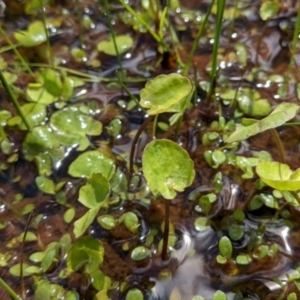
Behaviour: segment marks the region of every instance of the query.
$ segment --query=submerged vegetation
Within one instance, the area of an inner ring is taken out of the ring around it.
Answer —
[[[300,157],[299,101],[300,97],[299,48],[300,6],[297,1],[259,1],[237,0],[200,1],[156,0],[127,1],[31,0],[23,2],[0,0],[0,98],[0,204],[0,299],[66,299],[187,300],[298,299],[300,295]]]

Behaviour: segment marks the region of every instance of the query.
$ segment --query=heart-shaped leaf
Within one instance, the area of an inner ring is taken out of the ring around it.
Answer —
[[[190,185],[191,185],[195,177],[194,164],[185,150],[177,144],[169,140],[163,139],[150,142],[145,148],[143,156],[143,172],[149,187],[153,194],[156,195],[160,193],[165,199],[173,199],[176,195],[176,191],[180,192]]]
[[[103,175],[99,173],[94,173],[92,177],[88,179],[86,184],[80,188],[78,201],[90,209],[95,207],[104,202],[108,195],[110,189],[108,180]]]
[[[15,33],[14,32],[14,36],[16,39],[22,46],[27,47],[31,47],[36,46],[46,41],[47,38],[44,26],[42,22],[40,21],[35,21],[29,25],[28,30],[22,30]]]
[[[300,168],[293,172],[288,165],[277,162],[265,161],[263,160],[258,162],[256,169],[258,175],[264,183],[274,188],[275,189],[280,190],[295,191],[300,190]]]

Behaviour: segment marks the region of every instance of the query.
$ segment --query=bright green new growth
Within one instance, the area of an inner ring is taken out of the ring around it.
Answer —
[[[87,237],[83,237],[76,241],[71,247],[68,253],[67,260],[67,267],[71,269],[71,270],[75,272],[79,270],[80,268],[84,267],[86,273],[90,274],[97,271],[99,267],[103,260],[104,253],[104,249],[102,245],[101,241],[88,236]]]
[[[27,47],[31,47],[39,45],[47,40],[47,38],[43,23],[41,21],[38,21],[31,23],[28,28],[28,30],[24,30],[16,32],[14,36],[16,39],[22,46]]]
[[[274,110],[270,115],[259,121],[253,120],[249,121],[251,125],[247,126],[239,125],[236,129],[234,133],[233,132],[225,142],[230,143],[241,141],[264,131],[275,128],[284,124],[288,121],[296,116],[297,111],[300,107],[296,104],[290,103],[280,103]]]
[[[97,174],[93,174],[91,178],[89,178],[86,184],[80,188],[78,201],[90,209],[83,216],[74,223],[74,233],[76,237],[83,235],[84,233],[95,219],[100,209],[104,204],[106,199],[109,194],[110,188],[108,180],[104,176],[99,173],[95,173]]]
[[[177,113],[179,117],[173,119],[172,126],[180,116],[182,116],[190,101],[194,90],[193,85],[190,79],[177,73],[172,73],[167,75],[160,75],[153,79],[147,82],[145,88],[141,90],[140,97],[140,105],[145,108],[149,109],[147,113],[150,115],[156,115],[167,112],[173,113]]]
[[[256,172],[264,183],[278,190],[285,191],[283,190],[290,191],[295,191],[300,190],[300,168],[293,172],[288,165],[276,162],[266,161],[259,161],[259,162],[256,168]]]
[[[187,187],[191,185],[195,177],[194,164],[185,150],[177,144],[169,140],[163,139],[153,141],[146,146],[143,156],[143,172],[149,187],[153,194],[156,195],[161,194],[166,199],[174,199],[176,195],[176,191],[181,192]]]

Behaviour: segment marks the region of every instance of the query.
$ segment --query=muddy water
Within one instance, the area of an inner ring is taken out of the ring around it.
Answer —
[[[282,217],[274,218],[275,211],[265,207],[253,212],[246,208],[255,191],[255,180],[243,180],[241,172],[230,166],[224,166],[216,170],[208,166],[203,157],[207,147],[203,146],[200,138],[207,132],[212,121],[218,120],[221,106],[223,114],[227,121],[233,118],[235,106],[224,105],[218,94],[214,103],[206,99],[204,90],[199,87],[192,107],[186,112],[179,134],[178,141],[189,153],[195,164],[196,178],[191,188],[172,201],[170,221],[174,226],[177,237],[177,242],[171,252],[171,259],[166,263],[161,261],[157,252],[157,246],[162,236],[160,226],[163,220],[164,208],[162,198],[145,204],[141,201],[148,195],[142,178],[139,186],[129,191],[126,199],[111,208],[109,212],[115,216],[134,209],[141,223],[139,235],[132,235],[124,226],[110,232],[100,227],[95,221],[92,225],[89,234],[102,240],[105,250],[105,257],[100,269],[119,286],[111,292],[111,299],[125,299],[125,293],[121,289],[121,283],[126,282],[128,287],[139,287],[147,299],[159,300],[172,299],[190,299],[197,294],[209,300],[219,288],[226,292],[228,299],[236,299],[236,293],[241,292],[243,299],[277,299],[282,291],[272,278],[286,279],[286,275],[296,269],[299,263],[299,208],[287,206],[294,229],[289,228]],[[229,21],[225,22],[220,44],[220,65],[218,86],[222,89],[236,89],[240,87],[250,87],[260,92],[273,106],[283,101],[297,102],[296,85],[300,75],[294,67],[290,70],[295,82],[279,83],[269,81],[270,75],[283,75],[287,73],[290,57],[288,46],[293,31],[283,31],[283,26],[293,28],[296,10],[293,1],[283,1],[284,8],[279,17],[269,22],[262,22],[258,15],[260,1],[240,1],[242,14],[236,18],[233,28],[229,28]],[[20,281],[9,274],[9,267],[21,261],[28,262],[28,256],[35,252],[45,250],[48,244],[58,240],[67,232],[73,237],[73,223],[67,225],[62,218],[66,208],[57,203],[54,197],[42,194],[35,185],[35,179],[38,174],[34,163],[26,161],[22,156],[22,142],[26,133],[12,130],[7,133],[16,153],[21,157],[0,174],[0,220],[8,225],[0,231],[0,253],[8,253],[11,257],[9,264],[0,269],[0,275],[16,292],[21,293]],[[123,156],[120,164],[128,175],[128,154],[132,145],[134,134],[146,117],[139,108],[128,110],[120,102],[128,104],[129,98],[120,85],[102,82],[84,85],[72,100],[73,104],[97,102],[98,108],[94,113],[94,118],[101,121],[106,128],[114,117],[122,121],[122,131],[113,139],[106,130],[101,136],[91,138],[91,149],[105,144],[117,156]],[[62,20],[61,28],[51,39],[55,56],[61,58],[61,65],[102,77],[113,78],[118,67],[116,58],[92,51],[100,40],[108,34],[107,19],[98,4],[93,1],[81,2],[81,6],[92,19],[95,26],[87,30],[84,35],[87,61],[98,60],[102,64],[96,67],[77,61],[62,46],[78,46],[79,42],[76,24],[75,10],[69,1],[61,1],[61,5],[70,10],[70,15]],[[133,49],[121,58],[129,80],[126,84],[132,93],[137,97],[146,80],[162,73],[177,72],[177,65],[172,55],[161,55],[149,35],[138,33],[117,19],[115,29],[119,33],[129,32],[135,38]],[[262,237],[265,244],[278,243],[280,252],[275,259],[268,257],[245,266],[237,266],[232,263],[221,265],[216,262],[216,257],[219,253],[217,240],[228,231],[227,218],[237,209],[242,209],[247,216],[244,222],[245,236],[233,244],[236,254],[247,252],[247,245],[253,233],[264,227]],[[76,207],[75,221],[86,211],[77,201],[79,189],[85,181],[72,179],[67,173],[68,167],[78,154],[76,147],[71,147],[62,161],[57,164],[53,177],[54,182],[67,181],[64,190],[68,203]],[[194,23],[193,16],[185,16],[186,8],[171,13],[171,19],[178,31],[183,47],[178,50],[182,59],[186,59],[198,28]],[[96,292],[88,283],[84,285],[84,275],[77,273],[62,281],[57,275],[66,265],[63,260],[54,265],[45,277],[50,281],[78,291],[83,299],[92,299]],[[244,142],[234,153],[246,157],[263,150],[267,151],[279,162],[280,157],[270,133],[266,132]],[[286,127],[277,129],[284,146],[286,162],[295,169],[300,167],[299,148],[299,127]],[[197,82],[209,80],[209,73],[206,68],[212,54],[211,33],[208,29],[208,36],[202,38],[193,59]],[[218,171],[223,171],[223,187],[216,202],[207,214],[197,208],[197,201],[188,200],[192,194],[203,195],[213,191],[211,179]],[[142,244],[154,229],[159,233],[154,238],[151,258],[139,264],[130,260],[130,253],[122,249],[124,242],[131,242],[131,247]],[[10,248],[6,244],[24,231],[28,217],[19,213],[27,204],[35,204],[34,213],[28,228],[37,235],[39,240],[25,244],[22,255],[19,242]],[[141,166],[142,151],[151,138],[152,127],[150,123],[142,135],[136,149],[135,162],[137,168]],[[6,25],[8,31],[24,27],[30,18],[7,12]],[[241,64],[233,54],[237,42],[246,46],[248,55],[246,65]],[[189,1],[183,5],[202,16],[209,3],[203,1]],[[38,48],[32,50],[22,49],[22,53],[33,63],[44,61]],[[211,222],[211,226],[200,232],[195,229],[194,222],[197,217],[206,215]],[[27,277],[24,282],[27,299],[33,299],[33,278]],[[16,112],[1,89],[1,108]],[[49,9],[49,13],[61,19],[61,7],[57,5]],[[174,128],[165,132],[160,130],[157,137],[174,138]],[[20,76],[16,85],[24,88],[28,82],[28,78]],[[14,60],[12,52],[5,52],[3,56],[9,63]],[[277,89],[281,86],[286,87],[286,94],[281,95]],[[299,293],[294,285],[290,283],[289,290]],[[17,203],[18,194],[23,194],[23,200]],[[6,162],[7,156],[1,152],[1,160]],[[169,116],[160,116],[160,121],[166,121]],[[217,144],[209,149],[221,148],[222,144]],[[296,63],[300,60],[298,50],[295,57]],[[113,11],[119,11],[121,6],[115,5]],[[4,291],[1,299],[9,299]],[[256,74],[252,74],[253,67],[257,68]],[[40,214],[41,221],[35,221]],[[215,21],[213,16],[209,22]]]

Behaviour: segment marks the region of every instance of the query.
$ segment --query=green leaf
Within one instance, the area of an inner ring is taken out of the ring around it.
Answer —
[[[230,224],[228,229],[228,233],[230,237],[233,241],[237,241],[242,238],[244,234],[244,230],[242,226],[237,224]]]
[[[98,223],[105,229],[109,230],[113,229],[116,225],[116,221],[112,215],[102,215],[97,218]]]
[[[55,194],[55,185],[52,180],[49,179],[43,176],[38,176],[35,180],[36,184],[41,191],[47,194]]]
[[[151,251],[143,246],[137,246],[131,253],[131,259],[135,261],[140,261],[144,259],[149,256],[150,256],[151,252]]]
[[[127,292],[125,300],[143,300],[144,298],[143,293],[141,292],[142,291],[136,288],[132,288],[134,289],[131,289]]]
[[[79,219],[74,223],[74,234],[76,238],[77,238],[83,235],[94,220],[96,217],[101,207],[101,204],[100,204],[89,210]]]
[[[231,143],[244,140],[259,133],[263,132],[270,129],[275,128],[282,125],[291,119],[294,118],[299,108],[299,106],[295,104],[291,103],[280,103],[274,110],[270,115],[259,121],[255,121],[252,125],[247,126],[239,125],[234,133],[230,135],[226,142]]]
[[[207,227],[208,219],[205,217],[199,217],[196,219],[195,220],[194,224],[197,231],[204,231]]]
[[[176,195],[176,191],[181,192],[193,182],[195,176],[194,165],[187,152],[177,144],[169,140],[163,139],[150,142],[145,148],[142,159],[144,175],[151,191],[154,195],[161,194],[166,199],[173,199]]]
[[[47,91],[48,92],[54,96],[58,97],[61,95],[63,90],[63,86],[59,73],[49,68],[48,69],[44,69],[39,72],[43,81],[43,85],[44,87]]]
[[[131,212],[125,212],[121,217],[124,222],[124,223],[128,230],[130,230],[133,234],[137,233],[139,226],[140,226],[138,217],[137,217],[135,213]]]
[[[58,148],[60,145],[54,135],[47,127],[42,126],[38,126],[34,128],[27,135],[23,144],[25,155],[35,155],[37,154],[46,152],[46,151],[54,148]]]
[[[275,162],[260,160],[256,168],[256,171],[261,180],[266,184],[276,189],[281,191],[285,190],[290,191],[295,191],[300,190],[300,168],[293,172],[288,165],[277,162]]]
[[[27,87],[26,92],[27,98],[28,96],[28,101],[34,102],[42,104],[51,104],[58,100],[58,97],[57,97],[50,93],[39,83],[29,83]]]
[[[27,103],[21,107],[21,109],[29,124],[32,128],[40,124],[45,119],[46,115],[46,106],[42,104],[36,103]],[[11,126],[16,126],[16,125],[22,130],[27,130],[27,128],[23,122],[20,116],[15,116],[8,121],[8,125]]]
[[[67,267],[71,269],[75,272],[79,270],[80,268],[84,267],[86,272],[90,274],[98,270],[100,264],[102,263],[104,255],[104,250],[102,242],[89,236],[87,236],[79,239],[72,245],[68,252],[67,259]]]
[[[260,8],[260,15],[261,19],[265,21],[274,17],[278,12],[280,8],[280,4],[278,2],[274,1],[269,1],[262,3],[262,4]]]
[[[126,35],[117,35],[116,37],[115,35],[115,40],[119,54],[122,54],[126,52],[131,48],[133,44],[133,40],[130,36]],[[109,39],[101,41],[97,46],[97,50],[109,55],[115,56],[117,55],[113,41],[112,37],[109,38]]]
[[[75,216],[76,212],[74,208],[73,207],[69,208],[64,214],[64,218],[63,216],[65,222],[68,224],[71,223]]]
[[[101,206],[109,194],[110,188],[109,183],[107,179],[100,173],[94,173],[96,174],[92,174],[91,178],[88,179],[86,184],[80,188],[79,193],[79,197],[78,201],[81,203],[85,206],[89,208],[99,207],[100,204]]]
[[[227,297],[225,293],[219,290],[217,290],[214,294],[212,300],[227,300]]]
[[[72,146],[78,144],[78,150],[82,151],[86,149],[90,144],[90,143],[86,135],[90,135],[95,136],[100,135],[102,131],[102,123],[93,119],[93,118],[82,113],[78,109],[74,107],[69,107],[62,110],[56,112],[51,116],[50,125],[53,132],[59,142],[63,145]]]
[[[22,30],[14,33],[15,38],[22,46],[27,47],[31,47],[36,46],[46,41],[47,38],[46,35],[45,29],[43,23],[40,21],[35,21],[29,25],[28,30]]]
[[[232,254],[232,246],[231,242],[228,237],[224,236],[219,240],[219,250],[222,256],[228,259],[229,258],[231,258]]]
[[[177,73],[172,73],[167,75],[160,75],[153,79],[147,82],[145,88],[141,90],[140,97],[140,105],[145,108],[149,109],[147,113],[150,115],[156,115],[165,112],[178,112],[183,113],[187,106],[192,96],[193,91],[193,87],[192,83],[190,79]]]
[[[74,177],[91,177],[95,173],[100,173],[109,180],[111,179],[115,171],[115,165],[113,161],[105,156],[104,154],[98,151],[88,151],[78,156],[74,161],[73,161],[69,167],[68,173]]]
[[[236,263],[240,265],[248,265],[252,262],[252,258],[249,255],[245,254],[241,254],[237,256],[236,259]]]

